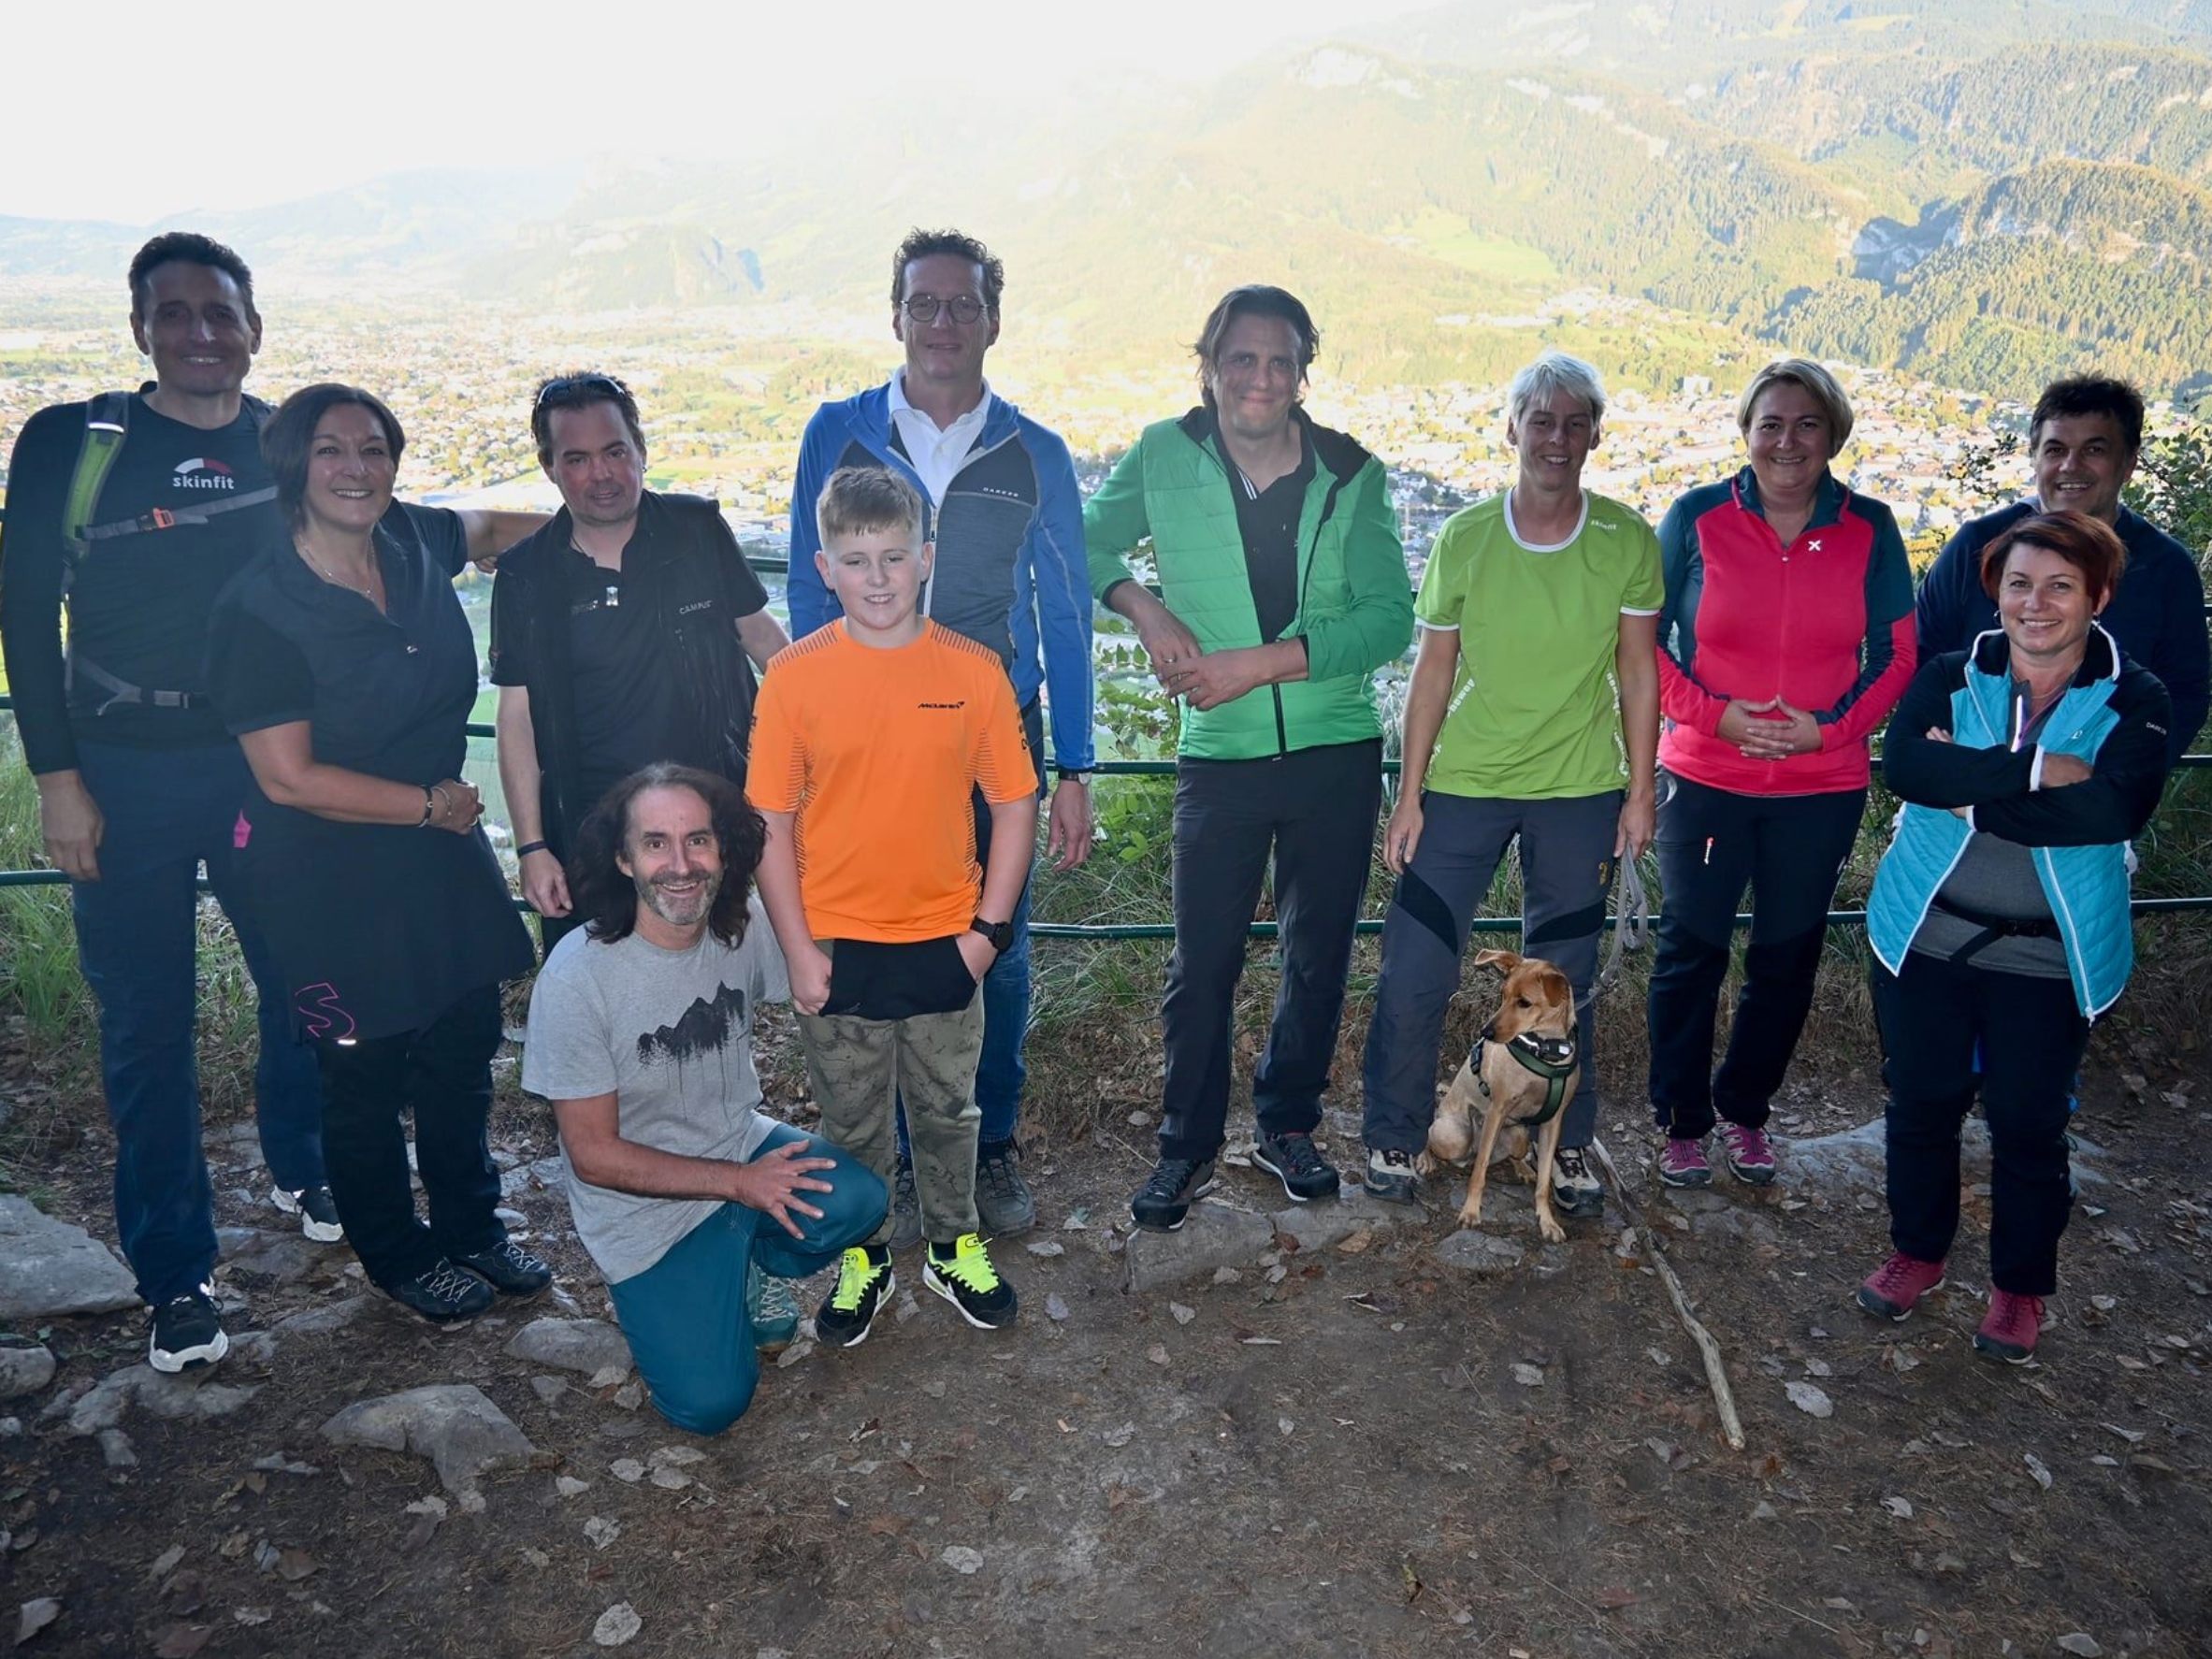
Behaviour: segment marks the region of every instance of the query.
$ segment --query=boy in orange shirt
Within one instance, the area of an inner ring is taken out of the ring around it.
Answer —
[[[974,1188],[979,1113],[973,1089],[983,1033],[978,982],[1007,944],[1034,836],[1037,779],[1004,667],[992,652],[922,617],[918,603],[933,562],[919,494],[889,469],[854,467],[832,472],[819,498],[817,569],[845,613],[773,657],[757,706],[746,791],[769,827],[758,886],[785,956],[824,1136],[889,1182],[895,1171],[894,1104],[904,1096],[926,1240],[923,1281],[980,1329],[1012,1320],[1018,1302],[978,1236]],[[820,1341],[857,1347],[894,1284],[888,1216],[875,1238],[844,1253],[838,1285],[816,1318]],[[979,788],[993,815],[988,869],[978,869],[971,796]]]

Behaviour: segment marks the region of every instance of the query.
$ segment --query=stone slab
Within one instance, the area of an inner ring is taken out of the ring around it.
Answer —
[[[433,1385],[358,1403],[339,1412],[322,1426],[323,1437],[334,1443],[408,1452],[431,1461],[445,1490],[457,1493],[474,1492],[483,1474],[524,1466],[537,1454],[533,1444],[481,1391],[470,1385]]]
[[[1222,1266],[1246,1267],[1273,1242],[1274,1221],[1270,1217],[1201,1200],[1193,1205],[1180,1231],[1165,1233],[1138,1229],[1130,1233],[1123,1252],[1125,1291],[1143,1291],[1178,1283],[1201,1275],[1209,1277]]]
[[[65,1315],[108,1313],[138,1306],[135,1277],[113,1253],[80,1227],[45,1216],[22,1197],[0,1195],[0,1320],[31,1320]]]
[[[1440,1263],[1480,1277],[1501,1277],[1520,1269],[1526,1257],[1525,1248],[1516,1241],[1468,1228],[1453,1233],[1436,1246],[1436,1258]]]
[[[509,1342],[505,1350],[508,1356],[592,1378],[609,1367],[627,1374],[632,1363],[630,1349],[617,1326],[603,1320],[589,1319],[567,1320],[546,1317],[530,1320]]]

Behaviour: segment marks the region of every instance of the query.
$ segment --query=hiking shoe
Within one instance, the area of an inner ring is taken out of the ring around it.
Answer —
[[[1601,1217],[1604,1207],[1603,1190],[1598,1177],[1590,1166],[1583,1148],[1560,1147],[1555,1151],[1551,1191],[1554,1205],[1563,1213],[1577,1217]]]
[[[1737,1180],[1752,1186],[1764,1186],[1772,1183],[1776,1173],[1776,1158],[1763,1130],[1724,1121],[1718,1127],[1725,1161],[1729,1172]]]
[[[1211,1190],[1215,1180],[1215,1160],[1209,1157],[1202,1160],[1163,1158],[1147,1182],[1132,1196],[1131,1212],[1136,1226],[1152,1231],[1176,1231],[1182,1226],[1192,1203]]]
[[[990,1238],[1012,1237],[1032,1230],[1037,1221],[1034,1198],[1019,1173],[1016,1144],[1011,1140],[978,1147],[975,1199],[981,1234]]]
[[[1395,1148],[1370,1150],[1363,1183],[1366,1191],[1381,1200],[1404,1204],[1418,1203],[1418,1172],[1414,1154]]]
[[[891,1213],[892,1228],[888,1246],[894,1250],[908,1250],[921,1242],[922,1228],[915,1176],[910,1158],[903,1155],[898,1161],[894,1176]]]
[[[155,1371],[175,1375],[192,1367],[213,1364],[228,1353],[229,1342],[210,1296],[211,1287],[204,1284],[152,1309],[149,1346],[149,1363]]]
[[[1858,1290],[1855,1300],[1863,1310],[1894,1320],[1902,1320],[1913,1311],[1921,1298],[1945,1286],[1945,1263],[1925,1262],[1899,1252],[1891,1255]]]
[[[1972,1340],[1976,1352],[1994,1361],[2014,1364],[2026,1363],[2032,1356],[2039,1335],[2045,1305],[2042,1298],[2014,1293],[1991,1288],[1988,1312]]]
[[[964,1233],[952,1246],[929,1245],[925,1256],[922,1273],[923,1285],[951,1302],[968,1323],[979,1329],[997,1329],[1012,1321],[1018,1311],[1015,1289],[999,1276],[979,1235]]]
[[[745,1305],[757,1352],[764,1356],[779,1353],[794,1341],[802,1316],[788,1279],[764,1274],[756,1257],[748,1265]]]
[[[272,1194],[272,1201],[282,1213],[299,1216],[303,1235],[317,1243],[337,1243],[344,1238],[343,1229],[330,1189],[325,1184],[294,1191],[279,1188]]]
[[[1670,1136],[1665,1141],[1658,1159],[1658,1172],[1662,1185],[1676,1188],[1699,1188],[1711,1185],[1712,1172],[1701,1138],[1694,1139]]]
[[[843,1252],[837,1286],[817,1313],[815,1322],[817,1340],[828,1345],[850,1349],[864,1342],[882,1302],[896,1289],[889,1246],[850,1247]]]
[[[504,1237],[498,1244],[482,1250],[455,1258],[455,1264],[487,1281],[498,1292],[514,1296],[531,1296],[550,1286],[553,1276],[549,1265]]]
[[[1294,1132],[1277,1136],[1260,1135],[1254,1147],[1253,1162],[1278,1176],[1293,1202],[1304,1203],[1316,1198],[1336,1196],[1342,1186],[1338,1173],[1319,1152],[1309,1133]]]
[[[383,1288],[388,1295],[428,1322],[450,1330],[466,1324],[491,1307],[497,1296],[492,1285],[484,1277],[446,1258],[440,1258],[429,1269],[412,1278]]]

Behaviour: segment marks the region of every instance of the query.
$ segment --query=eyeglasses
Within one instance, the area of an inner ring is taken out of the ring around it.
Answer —
[[[972,295],[961,294],[944,301],[934,295],[924,294],[912,296],[902,302],[900,308],[909,319],[924,325],[934,321],[942,309],[947,310],[953,323],[961,325],[973,325],[982,316],[986,309],[984,303]]]
[[[618,379],[610,375],[593,373],[550,379],[539,390],[535,403],[542,406],[550,399],[559,399],[580,393],[621,400],[630,397],[629,388]]]

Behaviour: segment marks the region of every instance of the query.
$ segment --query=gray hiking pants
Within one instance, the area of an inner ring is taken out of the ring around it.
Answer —
[[[1596,970],[1608,895],[1616,871],[1613,853],[1623,793],[1539,801],[1460,797],[1429,791],[1423,796],[1424,822],[1412,862],[1397,884],[1384,926],[1381,972],[1363,1061],[1365,1138],[1370,1149],[1418,1152],[1424,1147],[1439,1079],[1439,1045],[1446,1007],[1459,986],[1461,960],[1474,911],[1488,892],[1509,845],[1518,835],[1524,888],[1522,954],[1549,960],[1565,972],[1579,1002],[1587,995]],[[1564,1118],[1561,1146],[1585,1147],[1594,1137],[1598,1108],[1592,1021],[1585,1016],[1579,1025],[1582,1079]],[[1448,1076],[1465,1057],[1453,1053],[1441,1069]]]

